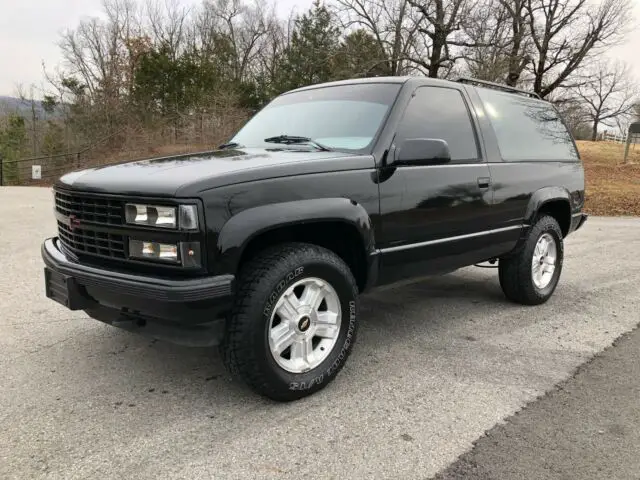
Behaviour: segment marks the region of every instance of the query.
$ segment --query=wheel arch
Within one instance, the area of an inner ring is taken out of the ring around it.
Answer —
[[[563,187],[545,187],[535,192],[532,196],[527,207],[524,220],[528,231],[541,214],[547,214],[555,218],[560,227],[564,238],[570,233],[572,215],[571,206],[571,196],[569,191]]]
[[[376,269],[375,241],[371,219],[362,205],[347,198],[323,198],[270,204],[248,209],[233,216],[223,227],[218,237],[216,262],[223,271],[235,273],[241,268],[242,264],[259,252],[272,245],[288,242],[303,242],[315,244],[329,249],[342,258],[352,271],[361,292],[374,280]]]

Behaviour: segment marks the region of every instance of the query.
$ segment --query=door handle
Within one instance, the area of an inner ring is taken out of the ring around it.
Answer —
[[[491,183],[491,179],[488,177],[481,177],[477,179],[478,185],[478,187],[482,189],[486,189],[490,187]]]

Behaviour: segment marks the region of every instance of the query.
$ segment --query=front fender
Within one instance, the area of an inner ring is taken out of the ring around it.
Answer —
[[[355,227],[360,235],[367,255],[372,254],[375,249],[374,233],[371,220],[366,210],[356,201],[345,198],[321,198],[317,199],[300,200],[270,204],[247,209],[231,217],[223,226],[218,237],[216,262],[221,270],[231,273],[236,272],[242,254],[249,243],[259,235],[273,229],[313,222],[332,221],[344,222]]]

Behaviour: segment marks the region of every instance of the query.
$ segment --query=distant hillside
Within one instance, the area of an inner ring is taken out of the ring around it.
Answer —
[[[0,116],[5,115],[9,113],[16,112],[22,116],[29,117],[32,115],[31,104],[30,100],[22,100],[16,97],[4,96],[0,96]],[[36,115],[41,119],[45,117],[45,115],[49,116],[44,110],[40,101],[35,101]]]

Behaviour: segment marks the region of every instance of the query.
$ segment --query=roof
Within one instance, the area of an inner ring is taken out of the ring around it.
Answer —
[[[535,93],[501,84],[470,78],[462,77],[456,80],[450,80],[440,79],[423,76],[381,76],[377,77],[367,77],[341,80],[310,85],[298,88],[284,93],[285,94],[309,90],[326,87],[349,85],[369,84],[376,83],[398,84],[413,83],[421,85],[444,86],[454,84],[465,84],[477,88],[489,89],[506,93],[518,94],[525,97],[529,97],[532,100],[547,102]]]
[[[327,82],[305,86],[292,90],[286,93],[302,91],[322,87],[333,86],[374,83],[381,83],[402,84],[412,78],[416,78],[417,77],[384,76],[378,77],[369,77],[349,79]]]

